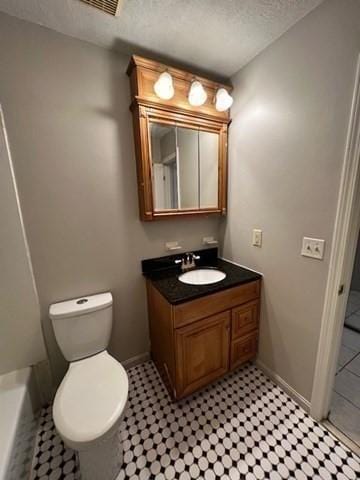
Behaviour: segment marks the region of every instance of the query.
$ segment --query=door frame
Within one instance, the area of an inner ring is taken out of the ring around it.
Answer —
[[[341,341],[341,336],[345,314],[357,244],[360,224],[360,174],[359,170],[360,160],[360,53],[357,63],[354,88],[344,156],[332,243],[328,276],[323,311],[311,402],[310,414],[318,421],[325,419],[329,413],[338,357]],[[338,293],[343,284],[343,294]]]

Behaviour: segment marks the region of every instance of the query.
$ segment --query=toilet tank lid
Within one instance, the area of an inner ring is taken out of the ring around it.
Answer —
[[[113,301],[111,292],[98,294],[86,296],[78,298],[57,303],[50,305],[49,311],[49,315],[51,319],[67,318],[67,317],[78,316],[106,308],[112,305]]]

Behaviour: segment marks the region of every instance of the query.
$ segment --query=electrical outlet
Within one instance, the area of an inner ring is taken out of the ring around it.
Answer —
[[[254,246],[261,247],[262,245],[262,230],[258,229],[253,229],[252,245]]]
[[[302,246],[301,255],[317,259],[322,260],[324,255],[325,241],[326,240],[321,239],[317,239],[308,237],[304,237],[303,239]]]
[[[203,245],[214,246],[218,245],[218,241],[213,237],[212,236],[210,237],[203,237],[202,242],[203,240]]]
[[[182,249],[182,247],[183,246],[179,245],[178,241],[173,241],[169,242],[166,242],[165,244],[165,248],[167,251],[171,251],[178,250]]]

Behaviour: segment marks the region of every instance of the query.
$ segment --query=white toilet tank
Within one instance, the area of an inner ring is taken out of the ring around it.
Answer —
[[[110,292],[78,298],[50,305],[49,314],[52,321],[55,335],[57,342],[65,358],[70,362],[88,357],[96,354],[106,349],[109,343],[112,325],[112,296]]]

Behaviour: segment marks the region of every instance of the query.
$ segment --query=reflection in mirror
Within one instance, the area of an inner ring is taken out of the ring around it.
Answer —
[[[179,208],[178,189],[178,172],[176,148],[176,127],[160,124],[150,123],[151,148],[151,152],[153,175],[154,210],[167,210]]]
[[[152,168],[153,176],[153,195],[154,207],[155,211],[180,209],[190,209],[194,210],[201,209],[218,208],[219,134],[188,128],[151,122],[150,127]]]
[[[199,165],[200,187],[200,208],[216,208],[218,205],[218,168],[219,146],[219,135],[215,133],[200,131],[199,134]]]
[[[177,127],[178,158],[180,201],[180,208],[185,209],[199,209],[199,185],[198,142],[198,130]]]

